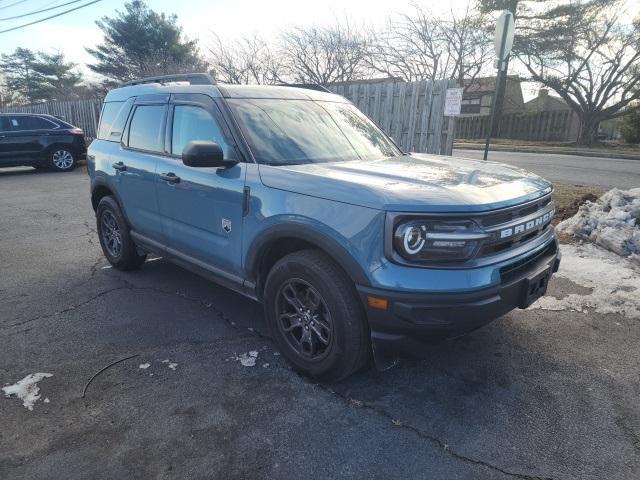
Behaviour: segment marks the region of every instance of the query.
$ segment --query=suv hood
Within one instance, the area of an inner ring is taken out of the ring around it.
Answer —
[[[392,211],[419,212],[478,212],[511,206],[535,199],[551,191],[551,184],[540,177],[524,170],[498,163],[434,155],[413,154],[381,160],[321,163],[285,166],[275,166],[259,165],[262,182],[269,187],[361,206]]]

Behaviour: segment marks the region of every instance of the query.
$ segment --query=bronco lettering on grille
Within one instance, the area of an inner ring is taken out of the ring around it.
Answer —
[[[502,239],[527,232],[528,231],[540,227],[544,225],[549,221],[550,221],[555,211],[551,210],[543,215],[526,222],[524,222],[515,226],[504,229],[500,231],[500,238]]]

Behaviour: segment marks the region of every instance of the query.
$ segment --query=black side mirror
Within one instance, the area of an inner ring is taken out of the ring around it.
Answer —
[[[187,143],[182,152],[182,160],[185,165],[193,167],[228,167],[236,164],[238,161],[226,160],[225,161],[222,148],[215,142],[207,140],[195,140]]]

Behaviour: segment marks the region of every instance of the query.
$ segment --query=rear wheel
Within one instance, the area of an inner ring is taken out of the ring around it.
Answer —
[[[52,170],[59,171],[69,171],[76,167],[76,162],[74,154],[68,148],[62,147],[53,147],[49,152],[49,166]]]
[[[343,271],[329,258],[321,252],[313,250],[305,250],[290,254],[278,261],[271,270],[267,278],[264,295],[265,314],[271,334],[283,355],[298,371],[316,378],[332,381],[343,379],[361,368],[370,356],[369,333],[364,313],[353,284]]]
[[[130,236],[129,228],[117,203],[113,197],[109,196],[105,196],[100,201],[96,212],[97,222],[97,230],[100,242],[104,255],[114,268],[122,270],[131,270],[139,268],[144,262],[146,258],[146,254],[140,254],[137,247]]]

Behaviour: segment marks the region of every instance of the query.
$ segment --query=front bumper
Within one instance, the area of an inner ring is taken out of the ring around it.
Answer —
[[[542,250],[519,259],[501,268],[501,283],[491,287],[460,293],[400,293],[383,289],[358,286],[358,291],[361,297],[367,313],[375,353],[400,353],[412,356],[419,356],[427,343],[462,335],[481,327],[516,308],[526,308],[531,300],[546,292],[546,284],[551,274],[558,270],[561,256],[555,239]],[[386,309],[374,308],[368,304],[369,297],[385,299],[389,302]],[[529,295],[537,287],[534,296]]]

